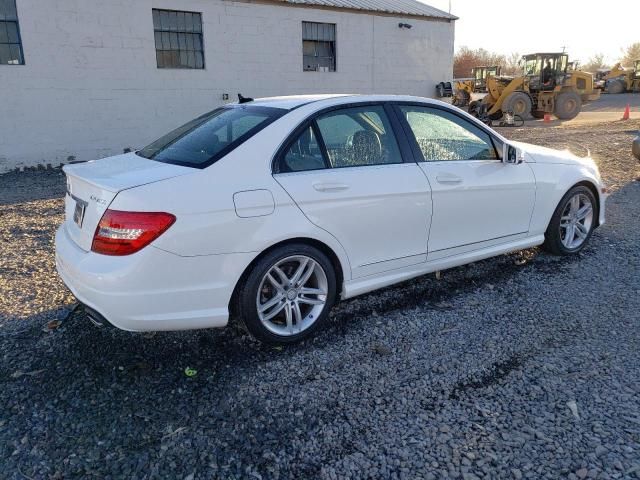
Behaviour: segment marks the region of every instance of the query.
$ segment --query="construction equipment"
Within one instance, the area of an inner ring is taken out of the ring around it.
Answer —
[[[600,68],[593,74],[594,78],[594,88],[604,91],[606,83],[607,77],[611,71],[611,69],[605,68]]]
[[[640,91],[640,60],[636,60],[634,63],[633,69],[626,69],[618,62],[605,77],[605,88],[607,93],[616,94],[627,92],[636,92]]]
[[[472,75],[470,79],[460,80],[455,82],[454,92],[452,104],[461,108],[467,106],[471,100],[472,93],[478,93],[487,92],[486,85],[486,79],[490,76],[500,76],[501,67],[497,66],[479,66],[472,68]]]
[[[582,104],[599,98],[600,92],[594,88],[593,76],[589,73],[576,70],[568,71],[568,55],[564,53],[537,53],[523,56],[520,63],[523,67],[523,75],[514,78],[503,76],[487,77],[486,82],[488,93],[483,99],[469,103],[469,112],[477,117],[487,116],[493,120],[501,119],[503,112],[511,112],[524,118],[530,117],[541,118],[546,114],[554,113],[559,119],[573,119],[581,110]]]
[[[453,94],[453,90],[451,82],[441,82],[436,85],[436,90],[438,97],[442,98],[445,97],[452,97]]]

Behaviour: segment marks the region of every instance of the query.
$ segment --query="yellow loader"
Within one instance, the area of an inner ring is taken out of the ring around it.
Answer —
[[[601,92],[594,88],[593,76],[589,73],[576,70],[568,70],[568,55],[564,53],[538,53],[523,56],[520,64],[523,66],[523,75],[516,77],[487,77],[487,94],[483,99],[469,103],[469,112],[477,117],[498,120],[506,113],[517,115],[524,119],[532,117],[541,118],[547,113],[554,114],[561,119],[572,119],[580,113],[582,104],[599,98]]]
[[[616,64],[608,74],[604,77],[605,81],[605,88],[608,94],[617,94],[627,92],[636,92],[640,91],[640,60],[635,60],[633,69],[626,69],[619,63]]]
[[[501,66],[480,66],[472,68],[472,74],[470,79],[457,81],[455,84],[452,104],[461,108],[467,106],[471,100],[472,93],[487,92],[486,81],[489,76],[499,76],[501,71]]]

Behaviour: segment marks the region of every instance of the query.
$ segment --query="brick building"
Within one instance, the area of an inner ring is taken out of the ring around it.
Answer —
[[[116,154],[128,147],[140,147],[178,125],[225,102],[235,100],[238,92],[251,97],[309,93],[394,93],[433,96],[436,83],[452,76],[455,17],[414,0],[0,0],[0,173],[40,163],[60,164],[72,157],[81,161]]]

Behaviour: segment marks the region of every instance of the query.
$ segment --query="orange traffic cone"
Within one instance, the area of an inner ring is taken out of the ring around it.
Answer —
[[[551,115],[549,113],[545,113],[544,116],[544,123],[550,123],[551,121]]]
[[[626,106],[626,107],[623,114],[622,120],[629,120],[630,116],[630,106],[629,102]]]

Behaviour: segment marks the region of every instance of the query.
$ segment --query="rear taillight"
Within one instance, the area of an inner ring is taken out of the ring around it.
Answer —
[[[161,212],[129,212],[113,210],[107,210],[102,217],[95,231],[91,251],[101,254],[119,256],[132,254],[140,250],[157,238],[175,222],[176,218],[173,214]]]

